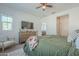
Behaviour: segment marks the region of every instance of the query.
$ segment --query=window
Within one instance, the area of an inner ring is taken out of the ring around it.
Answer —
[[[2,16],[1,21],[2,19],[2,29],[5,30],[11,30],[12,28],[12,20],[14,20],[10,17]]]

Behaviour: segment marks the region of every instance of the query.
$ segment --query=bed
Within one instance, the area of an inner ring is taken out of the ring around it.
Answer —
[[[71,45],[72,44],[67,42],[67,37],[62,37],[53,35],[51,36],[44,36],[38,37],[39,41],[39,43],[37,47],[34,47],[36,48],[31,51],[29,51],[28,45],[26,42],[24,46],[24,51],[26,55],[28,54],[30,56],[66,56],[70,55],[71,56],[75,55],[79,55],[79,50],[78,50],[71,46]]]

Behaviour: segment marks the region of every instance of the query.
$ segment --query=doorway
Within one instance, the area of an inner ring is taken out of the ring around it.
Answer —
[[[58,16],[57,19],[57,35],[62,36],[68,36],[69,23],[69,15],[65,15],[61,16]]]

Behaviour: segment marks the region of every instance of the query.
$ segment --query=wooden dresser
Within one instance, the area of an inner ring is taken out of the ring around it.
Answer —
[[[35,31],[20,31],[19,34],[19,43],[23,43],[30,37],[28,36],[33,36],[37,34],[37,32]]]

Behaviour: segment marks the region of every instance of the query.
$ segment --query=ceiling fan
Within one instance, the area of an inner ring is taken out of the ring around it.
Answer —
[[[53,6],[46,3],[40,3],[40,6],[36,7],[36,9],[41,8],[42,8],[43,11],[45,11],[47,7],[50,8],[54,7]]]

